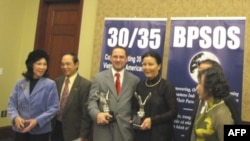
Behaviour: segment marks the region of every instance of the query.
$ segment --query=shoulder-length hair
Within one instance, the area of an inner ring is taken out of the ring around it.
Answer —
[[[21,74],[28,80],[32,79],[34,74],[33,69],[33,64],[37,61],[43,58],[46,60],[47,64],[47,67],[49,64],[49,56],[44,50],[39,49],[35,50],[29,53],[28,57],[27,58],[25,63],[26,65],[27,71]],[[47,77],[49,76],[48,74],[48,66],[47,68],[47,69],[44,74],[43,77]]]
[[[201,81],[202,76],[204,76],[204,89],[208,94],[209,95],[214,97],[215,98],[223,98],[228,95],[229,95],[230,91],[230,87],[226,78],[224,74],[221,70],[217,70],[219,69],[215,67],[211,67],[202,71],[198,74],[198,79]]]

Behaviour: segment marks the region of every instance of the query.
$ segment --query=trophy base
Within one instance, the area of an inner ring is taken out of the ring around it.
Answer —
[[[140,129],[141,128],[142,118],[136,115],[134,116],[133,117],[133,124],[132,124],[134,129]]]
[[[114,115],[113,111],[109,111],[109,114],[112,115],[112,118],[107,119],[109,122],[110,123],[114,122],[116,120]]]
[[[134,124],[136,123],[132,124],[133,128],[136,129],[140,129],[141,127],[141,125],[139,124]]]

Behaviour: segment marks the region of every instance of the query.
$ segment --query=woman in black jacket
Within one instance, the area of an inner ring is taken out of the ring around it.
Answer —
[[[146,77],[146,80],[141,81],[137,86],[136,90],[135,95],[132,100],[133,116],[133,123],[135,130],[135,137],[134,141],[173,141],[173,121],[177,116],[177,110],[178,112],[176,97],[175,87],[169,82],[161,77],[160,71],[161,69],[162,60],[160,56],[157,52],[149,51],[142,56],[142,68],[144,73]],[[137,122],[136,117],[142,116],[140,124],[135,122]],[[137,124],[137,126],[134,125]]]

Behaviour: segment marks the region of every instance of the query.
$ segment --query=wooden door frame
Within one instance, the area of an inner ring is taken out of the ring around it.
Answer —
[[[44,45],[45,41],[46,37],[45,38],[46,32],[46,22],[48,15],[48,13],[49,3],[44,2],[44,0],[40,0],[38,16],[36,32],[36,34],[34,48],[35,49],[45,49],[45,43]]]
[[[40,0],[38,15],[37,25],[36,32],[34,47],[34,49],[44,49],[45,51],[49,50],[45,47],[46,31],[46,24],[48,16],[49,4],[51,3],[47,2],[43,1],[45,0]],[[81,9],[83,12],[83,6],[84,0],[79,0],[80,2],[81,7],[82,5]],[[75,2],[73,1],[68,1],[71,2]],[[79,42],[78,40],[78,44],[79,46]]]

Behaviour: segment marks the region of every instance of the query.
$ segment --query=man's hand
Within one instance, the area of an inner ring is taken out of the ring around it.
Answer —
[[[101,112],[97,114],[97,124],[100,125],[105,125],[109,124],[109,123],[108,119],[113,118],[111,117],[113,116],[108,113]]]

